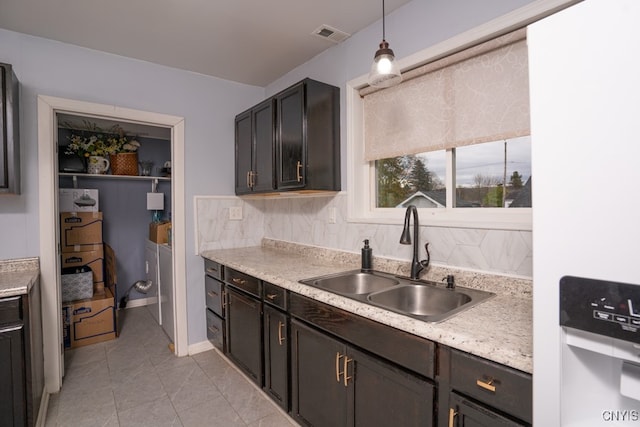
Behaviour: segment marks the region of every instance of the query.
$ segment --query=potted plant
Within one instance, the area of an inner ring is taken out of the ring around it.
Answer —
[[[117,124],[105,131],[99,128],[94,124],[85,121],[86,130],[75,130],[68,138],[70,142],[66,147],[65,155],[77,155],[83,159],[88,173],[105,173],[110,166],[113,175],[138,175],[138,166],[137,153],[140,143],[135,139],[126,135],[123,129]]]

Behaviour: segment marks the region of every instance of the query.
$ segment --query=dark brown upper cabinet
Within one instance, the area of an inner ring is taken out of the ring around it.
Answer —
[[[236,117],[236,176],[235,180],[236,194],[281,192],[293,190],[316,191],[340,191],[340,109],[339,88],[310,79],[305,79]]]
[[[20,144],[19,131],[19,83],[11,65],[9,64],[0,63],[0,159],[0,194],[20,194],[20,163],[19,148]]]
[[[261,192],[267,192],[275,190],[274,162],[275,158],[274,99],[269,99],[261,103],[237,116],[235,122],[235,154],[236,164],[235,189],[237,195]]]

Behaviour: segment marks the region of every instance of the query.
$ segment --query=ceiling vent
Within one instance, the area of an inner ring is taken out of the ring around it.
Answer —
[[[350,37],[350,34],[344,32],[332,27],[325,24],[319,27],[315,30],[311,34],[333,42],[335,43],[339,43]]]

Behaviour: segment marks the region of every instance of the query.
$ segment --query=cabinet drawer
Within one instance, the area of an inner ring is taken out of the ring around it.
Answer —
[[[285,289],[267,282],[263,282],[264,298],[264,302],[279,308],[283,310],[287,310],[287,302],[286,293]]]
[[[223,319],[218,316],[213,312],[207,308],[206,312],[207,322],[207,337],[212,344],[220,350],[225,351],[224,346],[224,337],[225,323]]]
[[[532,380],[530,375],[490,361],[452,349],[451,354],[451,384],[452,388],[467,395],[528,422],[532,422]]]
[[[215,278],[221,280],[223,279],[222,274],[222,266],[218,263],[214,261],[206,259],[205,260],[205,272],[207,275]]]
[[[224,310],[224,306],[223,283],[210,276],[206,275],[205,277],[206,307],[212,311],[223,318],[225,315]]]
[[[365,350],[431,379],[435,378],[435,344],[431,341],[340,309],[292,292],[288,300],[290,314]]]
[[[261,291],[260,280],[256,278],[235,270],[225,266],[224,271],[225,282],[250,294],[258,298],[262,298]]]
[[[0,325],[7,324],[22,322],[23,315],[21,308],[21,297],[19,296],[0,299]]]

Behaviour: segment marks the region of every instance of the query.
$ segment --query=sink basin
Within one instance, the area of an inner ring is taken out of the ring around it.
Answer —
[[[439,322],[476,305],[493,296],[493,293],[474,289],[459,287],[448,289],[443,285],[434,282],[410,279],[376,271],[364,273],[358,270],[339,273],[299,281],[300,282],[381,308],[428,322]]]
[[[417,317],[427,317],[435,319],[443,316],[453,314],[454,310],[472,302],[473,298],[466,293],[454,290],[425,285],[415,284],[417,285],[404,285],[391,289],[385,290],[368,295],[367,300],[375,305],[397,312]]]
[[[357,295],[364,295],[379,291],[398,285],[400,282],[396,279],[376,272],[366,273],[357,270],[343,273],[304,280],[300,282],[333,292],[348,296]]]

